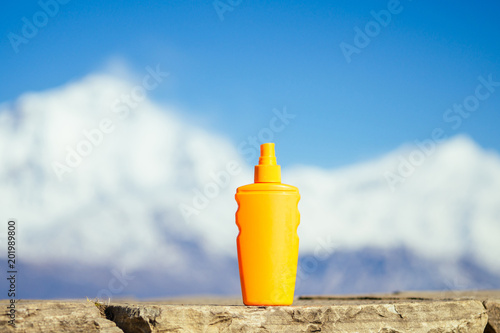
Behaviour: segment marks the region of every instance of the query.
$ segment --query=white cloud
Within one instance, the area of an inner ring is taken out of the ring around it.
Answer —
[[[232,143],[222,136],[191,125],[181,117],[179,111],[144,100],[124,119],[112,111],[112,105],[122,94],[130,92],[131,84],[107,75],[90,75],[84,79],[50,91],[25,94],[12,104],[4,104],[0,116],[0,184],[1,220],[14,217],[19,221],[20,250],[25,261],[63,261],[87,264],[109,264],[134,268],[160,265],[179,268],[184,264],[184,242],[196,242],[208,252],[236,255],[235,241],[238,231],[234,221],[236,206],[234,195],[236,187],[252,181],[251,167],[245,163]],[[483,151],[466,137],[458,137],[443,144],[402,184],[392,192],[382,175],[398,165],[398,156],[406,154],[410,148],[406,147],[378,159],[338,170],[326,170],[311,166],[284,168],[283,181],[298,186],[301,192],[301,225],[299,229],[302,253],[313,252],[320,239],[331,238],[338,247],[355,249],[372,246],[389,248],[404,245],[425,256],[455,259],[469,255],[484,265],[500,271],[498,236],[500,232],[500,158],[496,154]],[[104,135],[101,142],[61,183],[53,170],[53,161],[65,162],[69,147],[74,149],[85,137],[82,131],[97,128],[102,118],[110,118],[114,126],[113,132]],[[210,172],[222,172],[233,159],[243,168],[202,210],[185,223],[178,204],[191,205],[197,189],[203,192],[208,183],[214,183]]]

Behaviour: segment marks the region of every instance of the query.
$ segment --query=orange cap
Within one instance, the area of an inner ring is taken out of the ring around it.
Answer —
[[[277,165],[277,161],[275,155],[275,147],[274,143],[265,143],[260,146],[260,152],[259,164],[255,166],[254,181],[255,183],[272,182],[281,183],[281,170],[280,165]]]

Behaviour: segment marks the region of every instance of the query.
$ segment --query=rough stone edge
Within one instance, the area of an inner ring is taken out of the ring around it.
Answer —
[[[125,304],[121,305],[109,305],[105,306],[106,319],[113,321],[124,333],[130,333],[137,332],[138,327],[140,331],[148,333],[155,332],[156,320],[162,313],[161,306],[155,305],[148,306],[148,305]],[[483,306],[484,314],[486,317],[486,324],[484,328],[484,333],[500,333],[495,327],[490,324],[490,320],[489,311],[486,305],[487,301],[475,299],[469,299],[467,300],[475,301]],[[493,304],[500,310],[500,303]],[[446,299],[445,301],[464,301],[464,299],[458,300],[450,300]],[[414,298],[410,298],[407,300],[411,302]],[[173,304],[169,304],[166,306],[173,306]],[[273,307],[264,307],[268,309]],[[499,321],[500,321],[500,318],[495,318]],[[398,313],[401,318],[403,317]]]
[[[103,303],[101,303],[97,300],[89,300],[87,297],[87,301],[93,303],[96,308],[98,309],[100,317],[104,320],[110,321],[116,325],[116,328],[123,332],[123,330],[122,328],[118,326],[116,322],[108,318],[106,313],[107,307],[110,305],[106,305]]]
[[[98,328],[98,331],[108,332],[111,330],[114,332],[123,331],[117,326],[115,322],[110,320],[106,318],[104,310],[107,306],[96,301],[92,301],[87,298],[86,302],[84,299],[64,300],[40,300],[20,299],[16,300],[16,304],[24,304],[25,302],[37,304],[35,303],[40,302],[50,302],[62,304],[65,303],[71,303],[75,304],[80,303],[84,304],[86,303],[91,303],[97,308],[98,312],[96,317],[89,318],[89,320],[93,320],[93,324]],[[7,323],[4,319],[4,315],[3,313],[0,320],[1,324],[6,324],[4,325],[0,325],[0,331],[11,332],[17,332],[20,328],[24,332],[27,328],[18,327],[13,327]],[[110,327],[103,326],[105,327],[100,328],[104,322],[110,322]],[[0,304],[7,303],[9,300],[1,300]],[[95,311],[91,305],[87,308],[91,311]],[[68,313],[67,316],[71,315],[71,313]]]
[[[98,309],[100,317],[104,320],[111,321],[119,329],[125,333],[137,331],[138,325],[144,329],[144,332],[153,332],[156,325],[156,318],[160,316],[162,311],[160,306],[156,305],[119,305],[108,305],[95,301],[89,301]],[[486,326],[484,332],[489,333],[500,333],[500,299],[489,299],[477,300],[482,304],[488,317],[488,321]]]
[[[485,329],[484,333],[500,333],[500,299],[487,299],[482,302],[487,312],[488,316],[488,322]]]
[[[130,306],[116,305],[104,305],[104,313],[106,319],[114,322],[116,326],[120,328],[124,333],[135,332],[139,329],[142,332],[153,332],[154,329],[157,323],[155,319],[161,315],[161,309],[157,306],[144,306],[138,305],[134,307]]]

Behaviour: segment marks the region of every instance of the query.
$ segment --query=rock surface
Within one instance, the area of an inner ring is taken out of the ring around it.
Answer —
[[[9,319],[5,311],[2,311],[2,316],[0,316],[0,332],[94,332],[117,333],[124,332],[117,327],[114,322],[107,320],[101,313],[100,309],[92,302],[86,300],[70,301],[59,301],[19,300],[16,304],[16,319],[15,317],[16,329],[7,323]],[[5,310],[8,304],[7,300],[1,300],[0,305]]]
[[[498,300],[488,300],[483,303],[485,307],[487,310],[489,319],[488,322],[485,332],[490,333],[500,333],[500,299],[496,299]]]
[[[460,332],[477,332],[500,333],[500,291],[486,291],[482,292],[417,292],[386,295],[352,296],[299,296],[291,307],[244,307],[240,299],[220,298],[204,298],[171,299],[151,301],[134,301],[118,300],[109,305],[99,305],[86,301],[34,301],[22,300],[17,303],[16,329],[7,324],[8,317],[5,310],[0,318],[0,332],[7,332],[269,332]],[[3,308],[8,302],[3,299],[0,303]]]
[[[114,306],[108,308],[111,317],[124,332],[289,332],[456,332],[483,332],[487,322],[487,313],[481,302],[476,300],[429,302],[412,302],[367,304],[273,307],[257,307],[198,305]]]

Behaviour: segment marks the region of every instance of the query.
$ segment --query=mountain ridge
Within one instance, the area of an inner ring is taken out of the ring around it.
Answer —
[[[47,264],[63,265],[69,272],[72,265],[142,272],[177,272],[179,280],[172,274],[172,281],[182,280],[205,261],[214,265],[221,261],[221,274],[228,272],[233,277],[225,283],[238,286],[234,268],[237,228],[234,222],[236,187],[252,182],[252,169],[238,153],[235,145],[223,136],[192,125],[184,121],[179,110],[156,104],[146,98],[125,116],[112,112],[113,100],[130,89],[131,84],[105,75],[93,75],[57,89],[23,95],[15,102],[2,104],[0,114],[0,154],[5,162],[0,167],[0,198],[3,208],[0,213],[1,219],[16,218],[19,222],[22,262],[31,267]],[[401,248],[431,268],[449,263],[461,267],[471,267],[485,276],[500,275],[500,246],[497,240],[500,233],[500,160],[498,153],[482,149],[468,137],[457,136],[435,146],[433,152],[392,191],[384,176],[385,172],[395,172],[402,161],[418,148],[414,143],[403,146],[378,158],[339,169],[325,169],[314,166],[284,166],[282,180],[300,188],[301,224],[299,230],[301,258],[312,258],[323,266],[335,259],[320,260],[315,256],[325,243],[330,254],[360,255],[369,249],[389,252]],[[194,198],[226,170],[232,160],[240,166],[239,171],[218,185],[218,194],[206,199],[208,203],[187,220],[179,208],[182,204],[191,205]],[[65,164],[68,153],[95,141],[89,154],[60,180],[53,168],[54,160]],[[111,118],[114,128],[113,132],[97,134],[103,119]],[[216,275],[207,274],[215,280],[207,284],[207,290],[221,290]],[[440,285],[431,283],[431,274],[422,273],[430,289]],[[387,254],[382,261],[400,260]],[[324,283],[329,278],[318,273],[318,279]],[[350,290],[346,282],[337,290]],[[474,278],[472,285],[478,287],[480,278]]]

